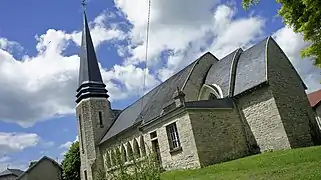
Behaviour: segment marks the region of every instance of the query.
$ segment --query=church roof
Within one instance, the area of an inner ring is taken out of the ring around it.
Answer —
[[[3,171],[0,173],[0,177],[11,175],[17,176],[18,177],[21,173],[22,175],[23,171],[19,169],[11,169],[7,168],[7,169]]]
[[[195,61],[162,83],[158,86],[153,89],[148,93],[128,107],[121,112],[105,135],[100,142],[103,142],[137,123],[141,122],[142,120],[146,123],[160,115],[164,104],[165,104],[172,100],[172,96],[176,89],[175,87],[183,88],[182,87],[188,77],[190,72],[197,61]]]
[[[231,76],[235,76],[232,73],[232,66],[233,62],[237,63],[238,57],[243,51],[241,50],[243,49],[237,49],[220,60],[214,64],[212,66],[207,75],[205,82],[205,84],[216,84],[221,88],[223,93],[223,97],[226,97],[230,95],[230,82]]]
[[[233,94],[234,96],[242,93],[267,81],[267,59],[266,54],[268,41],[272,39],[269,37],[260,42],[241,53],[237,61],[237,58],[236,60],[237,62],[234,79],[235,78],[234,90]]]
[[[193,66],[199,63],[206,54],[210,54],[213,58],[213,62],[210,68],[203,78],[205,84],[217,84],[222,89],[224,100],[214,102],[217,104],[208,105],[209,101],[196,101],[191,99],[192,102],[185,103],[190,106],[199,108],[203,107],[224,108],[229,108],[233,106],[229,98],[225,98],[236,96],[241,94],[268,81],[267,76],[268,64],[267,49],[277,43],[270,37],[268,37],[246,50],[238,49],[234,51],[218,61],[215,58],[211,53],[207,53],[167,80],[152,90],[144,96],[121,112],[102,139],[101,143],[131,127],[142,122],[146,123],[160,116],[164,106],[172,101],[173,101],[172,96],[176,89],[176,87],[182,88],[188,79],[189,81],[191,71],[195,68],[195,71],[205,71],[203,66]]]

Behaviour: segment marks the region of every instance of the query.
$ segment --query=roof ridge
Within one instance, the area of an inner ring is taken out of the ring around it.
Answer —
[[[167,82],[175,76],[189,67],[193,64],[197,62],[196,61],[200,60],[198,59],[196,59],[196,60],[192,62],[188,65],[182,69],[178,71],[167,79],[159,84],[149,91],[149,92],[142,96],[138,99],[132,103],[122,110],[120,111],[123,111],[130,107],[131,106],[136,103],[144,97],[148,95],[147,94],[149,94],[154,90]]]

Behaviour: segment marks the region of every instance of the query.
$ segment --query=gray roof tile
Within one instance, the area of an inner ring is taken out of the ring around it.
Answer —
[[[243,52],[240,56],[237,65],[235,75],[235,83],[234,96],[240,94],[245,91],[250,89],[267,81],[267,72],[266,49],[266,45],[269,38],[267,38],[248,49]]]
[[[220,60],[217,63],[213,64],[210,70],[207,75],[205,82],[207,84],[216,84],[221,88],[223,93],[223,97],[226,97],[230,95],[229,93],[230,79],[232,71],[232,68],[233,60],[237,61],[237,54],[238,54],[242,51],[241,49],[237,49]]]

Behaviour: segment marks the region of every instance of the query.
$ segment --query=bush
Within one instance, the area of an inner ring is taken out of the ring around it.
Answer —
[[[115,153],[116,158],[115,159],[116,163],[113,168],[112,168],[106,173],[102,170],[101,169],[98,173],[98,180],[160,180],[160,177],[161,169],[159,165],[155,155],[152,153],[149,154],[144,156],[145,157],[140,157],[134,156],[131,161],[127,162],[125,162],[121,155],[121,154],[116,152],[116,155]]]

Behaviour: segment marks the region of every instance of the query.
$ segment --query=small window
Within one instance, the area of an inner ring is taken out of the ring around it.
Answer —
[[[103,112],[99,111],[99,123],[100,127],[103,127],[103,124],[102,113]]]
[[[85,170],[84,172],[85,180],[88,180],[87,171]]]
[[[80,133],[80,137],[79,137],[81,141],[80,141],[82,152],[83,154],[84,152],[84,148],[83,143],[84,145],[83,140],[83,133],[82,122],[81,115],[79,115],[79,127],[80,125],[79,129]]]
[[[168,139],[170,147],[171,150],[180,148],[180,144],[179,135],[177,129],[176,123],[175,123],[168,125],[166,128]]]
[[[157,132],[155,131],[151,133],[150,134],[150,138],[153,139],[157,137]]]

